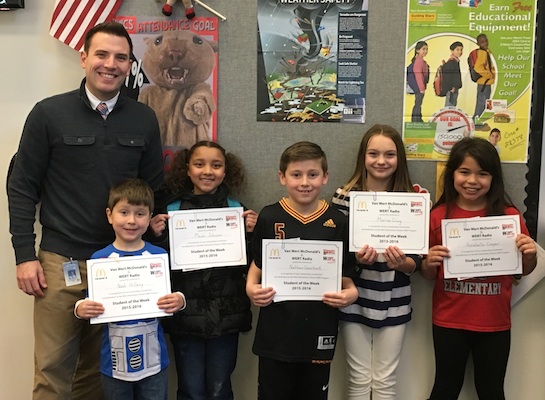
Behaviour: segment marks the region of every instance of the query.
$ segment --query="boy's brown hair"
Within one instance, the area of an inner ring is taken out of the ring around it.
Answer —
[[[111,211],[119,201],[126,200],[129,204],[138,206],[142,205],[148,207],[151,215],[154,208],[154,194],[150,186],[143,180],[136,178],[127,178],[113,185],[110,189],[108,203],[108,207]]]
[[[302,141],[293,144],[284,150],[281,156],[279,168],[280,172],[285,173],[289,164],[293,162],[311,160],[320,160],[322,169],[325,175],[328,171],[327,157],[320,146],[314,143],[306,141]]]

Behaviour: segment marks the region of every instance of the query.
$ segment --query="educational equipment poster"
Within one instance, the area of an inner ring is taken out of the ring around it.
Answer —
[[[131,36],[134,48],[134,59],[131,70],[131,74],[127,79],[129,88],[139,91],[138,100],[150,106],[155,112],[159,122],[163,151],[163,163],[165,171],[169,171],[174,157],[179,150],[190,147],[200,140],[217,140],[217,112],[218,38],[218,17],[196,17],[192,19],[161,19],[150,17],[126,16],[116,16],[115,20],[123,24]]]
[[[258,0],[258,24],[257,121],[365,123],[368,0]]]
[[[503,0],[409,0],[408,5],[408,18],[406,48],[404,114],[403,135],[408,158],[429,160],[446,160],[454,143],[464,137],[479,137],[489,140],[496,148],[503,162],[526,163],[527,157],[535,35],[536,0],[509,1]],[[429,67],[429,82],[423,87],[422,73],[425,69],[422,58]],[[474,74],[470,70],[468,58],[472,59]]]

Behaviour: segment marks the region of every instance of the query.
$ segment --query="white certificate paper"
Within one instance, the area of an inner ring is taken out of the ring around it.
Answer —
[[[243,207],[226,207],[225,208],[197,209],[174,211],[169,211],[169,238],[172,270],[182,270],[186,271],[217,267],[245,265],[247,263],[244,221],[242,215]]]
[[[264,239],[262,245],[262,287],[273,287],[276,292],[274,299],[275,302],[290,300],[322,300],[323,294],[327,292],[340,292],[342,284],[342,271],[343,243],[339,241],[284,240],[276,240]]]
[[[503,275],[513,275],[522,273],[522,256],[516,247],[515,238],[520,232],[520,220],[518,215],[508,215],[504,216],[442,220],[442,235],[443,245],[450,250],[450,257],[444,259],[444,278],[468,278]]]
[[[101,316],[89,320],[91,324],[157,317],[172,315],[159,309],[157,303],[159,298],[171,292],[168,258],[168,253],[153,255],[117,257],[87,260],[88,293],[89,299],[103,304],[105,311]]]
[[[427,254],[429,239],[429,217],[430,197],[429,193],[368,192],[350,191],[349,237],[349,250],[355,252],[361,249],[362,245],[368,244],[381,253],[389,246],[397,246],[406,254]]]

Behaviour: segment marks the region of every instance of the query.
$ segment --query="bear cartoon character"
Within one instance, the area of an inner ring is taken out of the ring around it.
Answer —
[[[215,100],[210,86],[206,81],[213,71],[216,61],[217,42],[207,40],[192,31],[184,30],[180,31],[167,31],[153,38],[145,38],[147,48],[143,57],[143,67],[147,76],[155,85],[148,86],[141,91],[138,100],[150,106],[155,112],[159,122],[162,144],[166,147],[190,148],[193,144],[201,140],[210,140],[211,117],[216,108]]]

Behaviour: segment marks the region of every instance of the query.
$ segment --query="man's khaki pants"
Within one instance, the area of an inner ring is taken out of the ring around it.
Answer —
[[[64,276],[63,263],[70,260],[60,255],[42,250],[39,253],[39,259],[44,270],[47,286],[44,298],[35,298],[34,313],[35,356],[35,374],[33,400],[103,400],[103,393],[100,380],[99,365],[102,325],[90,325],[89,321],[77,319],[73,312],[76,301],[86,297],[87,281],[86,261],[78,261],[82,284],[67,287]]]

